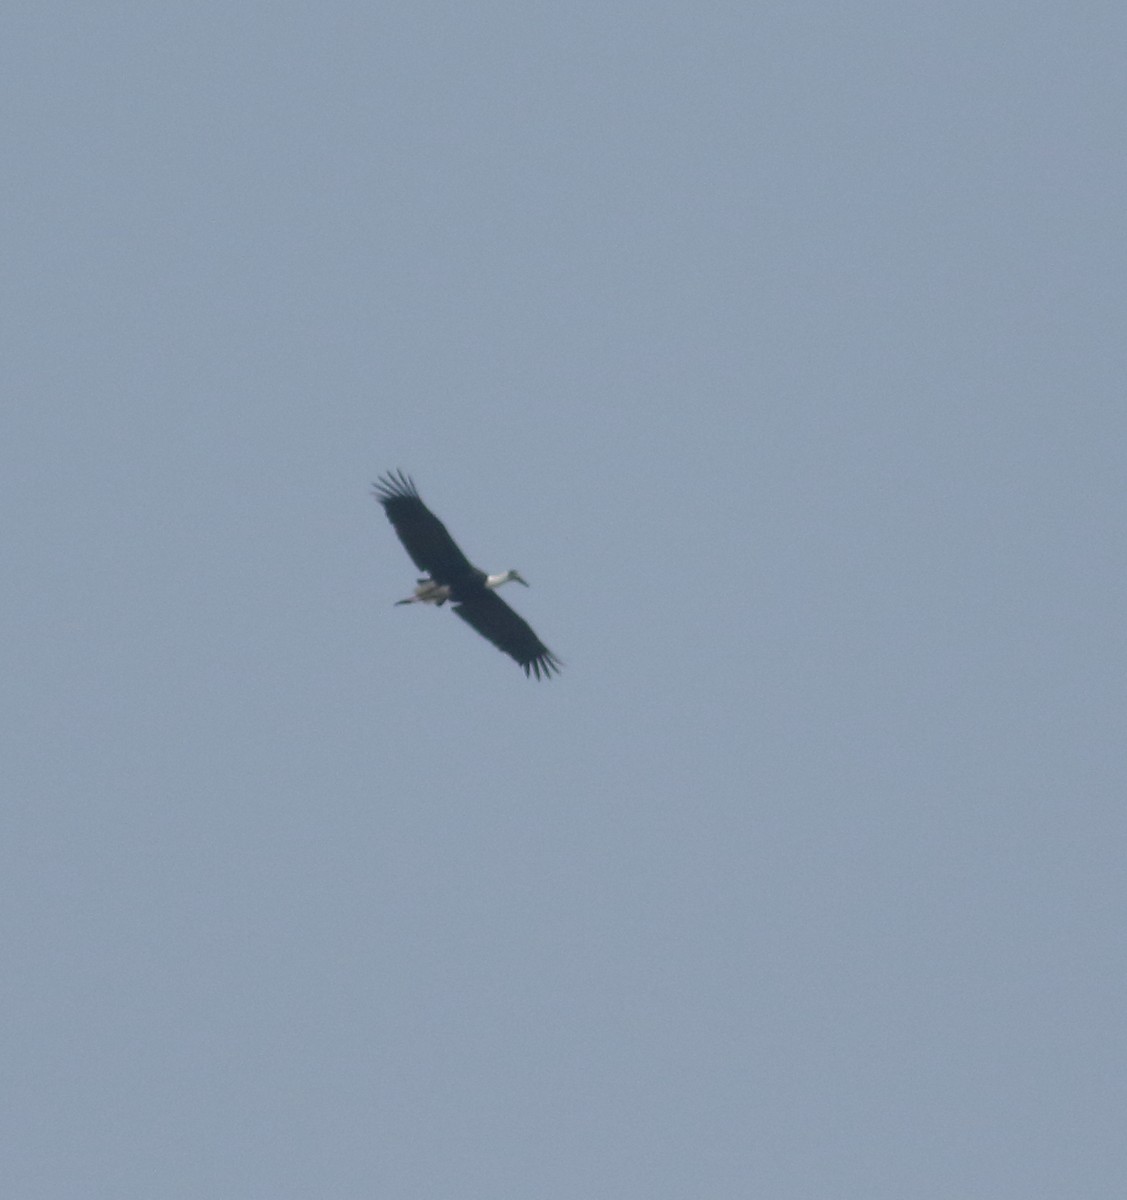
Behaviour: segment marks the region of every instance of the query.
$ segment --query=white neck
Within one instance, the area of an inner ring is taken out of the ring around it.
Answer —
[[[507,571],[506,572],[487,576],[485,583],[486,588],[494,589],[507,582],[511,581],[511,573]]]

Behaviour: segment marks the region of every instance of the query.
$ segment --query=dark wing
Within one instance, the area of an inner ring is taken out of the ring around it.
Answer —
[[[400,472],[387,472],[373,488],[373,494],[382,505],[397,534],[415,565],[441,584],[453,584],[468,577],[480,574],[467,559],[441,522],[422,502],[412,479]]]
[[[493,591],[482,589],[469,598],[454,605],[453,611],[480,634],[520,664],[528,676],[534,674],[537,679],[550,677],[553,671],[558,673],[562,665],[539,639],[528,624]]]

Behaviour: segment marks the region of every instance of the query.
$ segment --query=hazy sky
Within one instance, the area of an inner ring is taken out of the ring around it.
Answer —
[[[3,161],[0,479],[3,509],[0,908],[3,942],[0,1193],[18,1200],[701,1200],[1038,1200],[1127,1195],[1127,738],[1124,452],[1127,445],[1127,12],[1121,3],[410,4],[16,3],[0,19]],[[367,488],[378,473],[400,466],[483,569],[519,568],[533,587],[505,593],[568,666],[539,685],[445,610],[393,608],[417,575]]]

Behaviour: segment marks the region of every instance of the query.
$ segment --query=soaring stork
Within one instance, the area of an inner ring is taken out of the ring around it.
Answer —
[[[431,603],[439,606],[452,599],[454,612],[475,630],[516,661],[528,676],[548,678],[563,665],[538,638],[529,625],[497,595],[495,589],[511,580],[529,586],[515,569],[491,576],[471,564],[440,521],[421,500],[412,479],[400,470],[382,476],[372,490],[416,567],[426,572],[412,595],[396,604]]]

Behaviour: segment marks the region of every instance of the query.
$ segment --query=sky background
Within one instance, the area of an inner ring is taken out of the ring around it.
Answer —
[[[1110,1197],[1127,1194],[1127,738],[1124,550],[1127,344],[1127,15],[1121,3],[457,3],[17,3],[0,18],[3,183],[0,446],[2,675],[0,1192],[16,1199],[624,1200]],[[519,569],[533,586],[505,593],[567,667],[539,685],[444,610],[392,608],[417,575],[368,490],[377,473],[400,466],[485,570]]]

